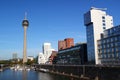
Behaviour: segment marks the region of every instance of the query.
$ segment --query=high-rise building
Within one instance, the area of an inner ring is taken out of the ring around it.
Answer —
[[[113,27],[113,20],[112,16],[111,16],[106,13],[104,8],[96,8],[92,7],[88,12],[84,14],[84,24],[86,27],[87,42],[87,47],[88,57],[88,61],[91,63],[99,64],[98,56],[97,47],[97,40],[99,40],[101,35],[101,33],[105,32],[103,31],[109,28]]]
[[[17,53],[13,53],[13,56],[12,54],[13,59],[17,59]]]
[[[50,49],[51,49],[51,43],[44,43],[43,46],[43,52],[44,54],[48,54]]]
[[[51,48],[51,43],[44,43],[43,46],[43,53],[45,58],[45,62],[47,62],[49,58],[52,53],[52,51],[53,51],[55,50]]]
[[[25,17],[22,23],[22,25],[24,29],[24,42],[23,46],[24,44],[23,49],[23,63],[26,63],[27,61],[27,44],[26,46],[27,42],[26,40],[27,36],[27,29],[29,25],[29,23],[26,17],[27,17],[25,13]]]
[[[66,39],[58,41],[58,50],[60,50],[72,47],[73,45],[74,47],[74,39],[72,38],[66,38]]]

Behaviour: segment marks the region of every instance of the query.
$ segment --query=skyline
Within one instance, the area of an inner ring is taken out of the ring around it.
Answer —
[[[85,13],[90,10],[91,7],[102,8],[107,8],[106,13],[114,17],[113,18],[114,26],[119,25],[120,15],[119,16],[120,12],[118,9],[118,6],[120,1],[113,2],[112,0],[111,1],[97,0],[86,0],[82,1],[78,0],[74,1],[75,0],[42,0],[38,1],[20,0],[22,1],[16,0],[4,0],[0,1],[0,8],[1,12],[0,19],[0,27],[1,25],[0,34],[0,60],[3,59],[8,59],[12,58],[12,53],[18,53],[18,57],[22,57],[23,53],[23,33],[22,20],[24,19],[24,15],[26,11],[27,13],[27,18],[29,22],[29,27],[27,31],[27,56],[37,56],[39,52],[42,52],[42,46],[44,42],[50,42],[53,49],[54,48],[56,51],[58,48],[58,40],[62,40],[65,38],[74,38],[74,41],[75,43],[80,42],[86,42],[86,30],[84,25],[84,21],[83,17],[84,13]]]

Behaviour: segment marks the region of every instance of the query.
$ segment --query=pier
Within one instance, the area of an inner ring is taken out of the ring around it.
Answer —
[[[0,71],[4,71],[5,69],[9,67],[9,65],[5,64],[0,64]]]

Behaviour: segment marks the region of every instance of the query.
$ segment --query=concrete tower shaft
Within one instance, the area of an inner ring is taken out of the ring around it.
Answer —
[[[24,37],[23,50],[23,64],[27,62],[27,44],[26,46],[27,42],[26,39],[27,41],[27,28],[29,25],[29,23],[26,17],[26,16],[25,14],[25,19],[23,20],[22,25],[24,29]]]

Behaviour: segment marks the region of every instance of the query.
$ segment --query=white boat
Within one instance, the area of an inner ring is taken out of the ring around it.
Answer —
[[[15,67],[10,67],[11,70],[15,69]]]
[[[4,71],[2,70],[4,69],[0,69],[0,72]]]
[[[30,68],[25,69],[28,71],[30,71]]]
[[[46,69],[41,68],[40,70],[39,68],[39,71],[44,72],[50,72],[48,71],[50,70]]]

